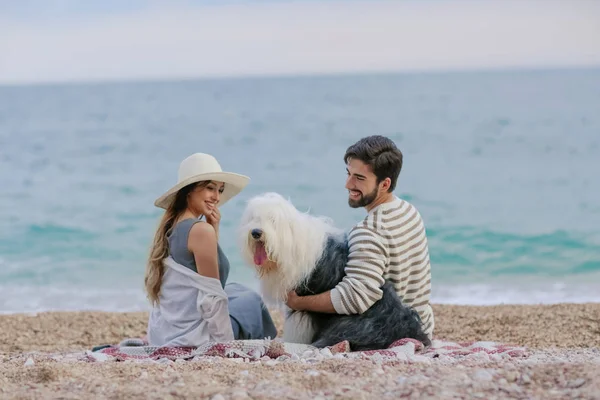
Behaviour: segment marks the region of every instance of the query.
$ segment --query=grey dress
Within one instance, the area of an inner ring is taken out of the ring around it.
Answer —
[[[218,244],[218,255],[219,277],[221,284],[228,296],[228,305],[230,318],[235,339],[251,339],[276,338],[277,330],[269,313],[258,293],[238,283],[227,283],[230,267],[229,260]],[[194,256],[188,249],[187,245],[190,230],[194,224],[200,221],[196,219],[185,219],[176,224],[168,238],[170,256],[178,263],[193,271],[197,272]]]

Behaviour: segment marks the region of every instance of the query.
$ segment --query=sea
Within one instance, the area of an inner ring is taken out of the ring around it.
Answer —
[[[330,217],[341,228],[348,229],[365,217],[365,210],[348,207],[343,156],[345,149],[363,136],[378,134],[392,138],[405,156],[395,195],[412,203],[422,214],[428,235],[432,275],[432,299],[433,303],[484,305],[600,301],[600,69],[573,70],[524,70],[238,78],[149,82],[83,83],[0,86],[0,313],[31,313],[53,310],[143,311],[150,308],[142,287],[149,246],[162,211],[153,205],[154,200],[176,182],[179,161],[196,151],[213,154],[225,170],[249,175],[251,182],[241,194],[222,207],[220,243],[231,263],[230,280],[259,289],[253,268],[243,263],[235,234],[246,200],[265,191],[275,191],[290,199],[299,210]]]

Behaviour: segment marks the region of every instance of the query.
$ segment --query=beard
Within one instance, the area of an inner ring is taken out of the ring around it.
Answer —
[[[358,200],[354,200],[350,198],[348,199],[348,203],[351,208],[357,208],[364,207],[370,204],[376,199],[378,193],[378,189],[376,186],[375,189],[371,192],[365,195],[361,191],[361,195]]]

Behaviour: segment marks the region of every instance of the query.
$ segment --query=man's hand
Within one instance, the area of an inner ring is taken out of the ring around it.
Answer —
[[[293,291],[288,292],[287,301],[286,300],[286,305],[290,308],[297,311],[302,311],[302,304],[301,297],[296,294],[295,290],[291,290]]]
[[[310,311],[324,313],[336,313],[336,311],[331,300],[330,291],[324,292],[318,295],[298,296],[293,289],[292,291],[288,292],[288,298],[286,302],[287,306],[292,309],[298,311]]]

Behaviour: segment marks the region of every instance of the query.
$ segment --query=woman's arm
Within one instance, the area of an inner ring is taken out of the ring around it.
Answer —
[[[211,278],[219,279],[218,258],[217,242],[216,233],[213,227],[209,224],[205,222],[198,222],[193,225],[190,231],[188,239],[188,248],[194,255],[197,271],[201,275]]]
[[[207,321],[208,330],[212,340],[219,341],[224,341],[233,340],[234,336],[228,308],[228,300],[227,295],[224,291],[219,280],[217,237],[215,230],[211,225],[205,222],[198,222],[193,225],[190,231],[188,242],[188,248],[194,255],[197,270],[199,275],[210,278],[215,278],[217,281],[202,282],[197,299],[197,307],[201,314],[203,320]]]

